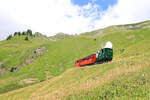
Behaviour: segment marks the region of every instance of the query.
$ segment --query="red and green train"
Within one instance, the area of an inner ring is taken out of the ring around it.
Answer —
[[[102,49],[95,54],[92,54],[88,56],[78,60],[75,62],[75,66],[78,67],[88,65],[92,65],[93,64],[107,62],[112,60],[113,58],[113,49],[109,48],[105,48],[103,49]]]

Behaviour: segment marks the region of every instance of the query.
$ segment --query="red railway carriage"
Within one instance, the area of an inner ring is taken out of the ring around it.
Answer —
[[[92,54],[88,56],[78,60],[75,62],[75,66],[77,67],[85,65],[94,64],[96,60],[96,54]]]

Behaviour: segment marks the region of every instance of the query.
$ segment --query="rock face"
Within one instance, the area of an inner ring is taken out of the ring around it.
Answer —
[[[0,61],[0,76],[4,75],[5,73],[10,72],[5,68],[5,64],[4,66],[1,60]]]
[[[33,52],[37,55],[42,55],[46,50],[47,49],[43,46],[39,47],[36,51]]]
[[[18,66],[19,67],[13,68],[12,72],[18,72],[22,67],[32,63],[36,60],[38,56],[42,55],[46,52],[46,48],[43,46],[41,46],[35,50],[34,53],[33,53],[27,58],[23,64]]]
[[[0,68],[0,76],[4,75],[5,73],[10,72],[4,68]]]
[[[40,47],[36,49],[38,50],[35,50],[33,54],[28,57],[30,58],[26,59],[25,64],[31,64],[34,60],[35,62],[35,60],[38,56],[42,55],[46,52],[46,48],[43,46]]]

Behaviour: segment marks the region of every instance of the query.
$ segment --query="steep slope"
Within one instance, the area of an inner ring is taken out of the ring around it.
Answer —
[[[30,40],[25,42],[24,37],[20,37],[18,36],[16,37],[15,37],[11,40],[6,41],[2,41],[0,45],[1,45],[2,49],[1,48],[0,52],[2,55],[0,59],[1,59],[1,68],[5,68],[7,71],[7,73],[0,77],[0,81],[4,81],[0,83],[0,93],[3,93],[19,88],[35,83],[49,79],[58,75],[62,73],[67,69],[73,67],[74,67],[74,61],[81,57],[83,57],[91,53],[95,52],[97,47],[98,47],[98,43],[96,42],[91,38],[78,36],[78,37],[67,38],[62,40],[53,41],[47,40],[42,40],[38,38],[36,39],[28,39]],[[41,47],[41,46],[45,48],[46,53],[45,51],[42,55],[38,55],[34,60],[34,55],[36,50]],[[16,72],[9,72],[13,69],[18,69],[18,66],[20,70]],[[94,49],[90,48],[93,47]],[[21,68],[19,67],[22,66]]]
[[[39,47],[42,45],[46,48],[46,52],[38,57],[30,64],[24,66],[17,72],[10,72],[6,74],[0,78],[0,87],[1,92],[0,99],[3,100],[11,99],[18,100],[22,99],[24,100],[31,99],[36,100],[45,99],[49,100],[50,99],[87,99],[108,99],[112,98],[117,99],[123,98],[125,99],[135,97],[143,98],[147,98],[149,95],[148,88],[144,88],[145,85],[149,86],[148,81],[149,83],[149,75],[148,70],[149,72],[150,51],[149,53],[150,48],[149,44],[150,40],[150,30],[147,24],[146,28],[141,28],[134,30],[121,30],[110,27],[103,30],[107,33],[96,32],[98,33],[91,35],[85,34],[61,40],[53,41],[43,40],[45,41],[33,40],[26,42],[17,42],[20,38],[9,41],[4,41],[0,43],[1,46],[3,46],[3,51],[1,51],[1,54],[5,54],[1,59],[2,64],[5,64],[4,61],[9,62],[15,62],[13,58],[16,56],[16,58],[20,57],[23,50],[29,50],[35,48],[31,54]],[[114,60],[110,63],[100,65],[96,65],[86,68],[74,68],[74,61],[80,58],[88,55],[95,52],[100,49],[107,40],[112,41],[114,48]],[[13,56],[8,57],[7,55],[15,50],[20,50],[20,54]],[[23,87],[34,83],[34,81],[40,83],[24,88],[13,91],[6,93],[5,92],[15,89]],[[135,95],[131,95],[126,91],[132,91]],[[12,63],[5,68],[12,68]],[[9,49],[11,51],[7,51],[8,53],[3,52]],[[19,65],[17,62],[13,66]],[[47,80],[48,81],[41,82],[43,80]],[[112,26],[115,27],[121,27],[119,26]],[[141,96],[141,92],[143,93]],[[19,46],[22,45],[22,47]]]

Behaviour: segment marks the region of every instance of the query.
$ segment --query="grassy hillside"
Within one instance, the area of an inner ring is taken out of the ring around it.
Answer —
[[[0,52],[3,56],[2,55],[0,59],[1,61],[1,68],[5,68],[5,69],[7,73],[0,77],[0,80],[4,81],[0,83],[0,93],[3,93],[8,91],[26,86],[35,83],[46,80],[59,75],[69,68],[74,67],[74,61],[81,57],[83,57],[91,53],[95,53],[98,49],[96,49],[98,46],[98,42],[94,41],[93,38],[84,37],[80,36],[76,37],[68,38],[61,40],[54,41],[46,40],[42,40],[38,38],[33,39],[29,39],[29,41],[25,41],[24,38],[26,37],[22,36],[17,36],[10,40],[6,41],[2,41],[0,45],[1,45],[2,49],[1,48]],[[26,64],[26,63],[32,56],[37,49],[38,48],[42,46],[46,48],[45,52],[41,55],[37,56],[31,64]],[[10,72],[12,68],[17,68],[19,67],[22,66],[20,70],[17,72]],[[24,80],[26,78],[27,82]],[[32,81],[33,82],[28,82],[28,81]]]
[[[80,35],[62,39],[58,39],[54,41],[50,39],[41,39],[39,38],[29,39],[29,41],[25,41],[23,36],[16,36],[11,40],[0,41],[0,55],[0,66],[1,70],[5,70],[4,74],[0,76],[0,100],[26,100],[30,99],[35,100],[40,100],[44,99],[49,100],[57,99],[76,100],[100,100],[105,99],[107,100],[112,99],[116,100],[125,99],[125,100],[132,99],[148,99],[149,95],[150,79],[149,75],[150,57],[150,21],[140,23],[136,24],[126,25],[113,26],[100,30],[98,30]],[[74,68],[74,61],[78,59],[88,55],[92,53],[96,53],[107,41],[111,41],[113,43],[114,57],[113,61],[109,63],[98,65],[91,66],[86,68]],[[44,52],[40,55],[36,54],[35,51],[42,47],[45,48]],[[19,66],[19,71],[15,72],[10,72],[12,68],[18,68]]]

